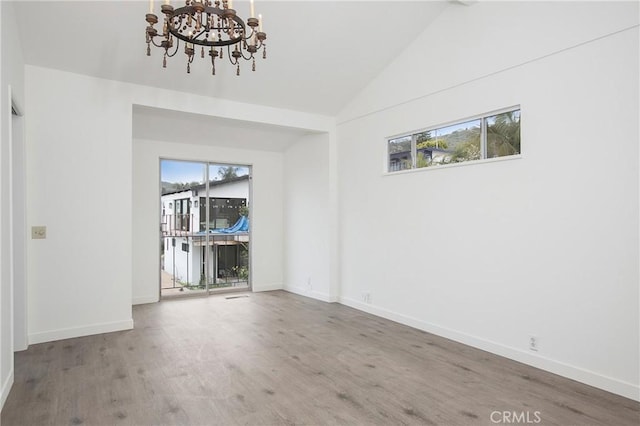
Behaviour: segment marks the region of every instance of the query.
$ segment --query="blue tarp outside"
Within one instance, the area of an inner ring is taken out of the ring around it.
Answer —
[[[210,230],[210,232],[217,233],[221,233],[228,234],[240,232],[248,232],[249,228],[249,219],[245,216],[241,216],[238,220],[232,227]]]
[[[249,231],[249,221],[247,217],[241,216],[238,220],[232,227],[215,229],[209,229],[209,234],[228,234],[241,233],[245,233]],[[203,231],[196,233],[201,235],[206,233]]]

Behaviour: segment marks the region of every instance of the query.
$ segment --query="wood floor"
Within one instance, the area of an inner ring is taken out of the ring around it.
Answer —
[[[505,411],[512,423],[575,425],[640,425],[639,403],[472,348],[337,304],[327,304],[281,291],[263,293],[176,300],[134,307],[135,330],[34,345],[16,356],[15,383],[2,412],[1,425],[233,425],[237,424],[260,425],[397,425],[412,424],[441,425],[506,424]]]

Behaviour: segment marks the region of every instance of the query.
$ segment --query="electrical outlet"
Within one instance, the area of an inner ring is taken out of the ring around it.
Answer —
[[[371,296],[369,292],[363,292],[362,294],[362,298],[363,302],[367,303],[371,303]]]
[[[529,348],[531,351],[535,351],[537,352],[539,348],[539,342],[537,337],[532,335],[530,336],[529,337]]]
[[[307,279],[307,288],[308,290],[312,290],[312,281],[310,275]]]
[[[31,236],[32,234],[32,239],[46,239],[46,226],[32,226],[32,231]]]

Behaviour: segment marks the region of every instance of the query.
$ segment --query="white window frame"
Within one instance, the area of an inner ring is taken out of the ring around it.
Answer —
[[[522,117],[522,110],[521,105],[515,105],[503,108],[484,113],[453,121],[434,125],[411,131],[389,136],[384,138],[384,154],[383,175],[394,175],[449,168],[509,160],[518,159],[522,158],[522,145],[519,154],[510,155],[492,158],[487,158],[487,143],[486,139],[487,129],[487,118],[492,117],[496,115],[519,110]],[[453,125],[465,123],[474,120],[480,120],[481,124],[480,145],[481,158],[477,160],[472,160],[429,167],[416,168],[417,146],[417,134],[428,131],[433,131]],[[389,141],[403,137],[411,137],[411,153],[412,163],[411,168],[397,171],[389,171],[389,163],[390,159],[389,148]]]

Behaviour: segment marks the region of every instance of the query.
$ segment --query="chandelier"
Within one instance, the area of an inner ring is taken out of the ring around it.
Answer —
[[[165,15],[161,33],[153,27],[158,23],[158,16],[153,13],[154,1],[150,0],[150,9],[146,17],[148,25],[146,29],[147,57],[151,55],[151,44],[164,50],[163,68],[166,68],[167,57],[174,57],[180,48],[180,40],[184,45],[184,52],[187,56],[187,73],[191,72],[191,64],[196,54],[196,46],[200,46],[200,57],[204,58],[206,49],[212,65],[212,75],[216,74],[215,59],[223,59],[225,50],[230,63],[236,67],[236,75],[240,75],[240,63],[242,59],[252,62],[252,70],[255,71],[255,55],[262,49],[262,59],[266,58],[266,34],[262,28],[262,16],[255,17],[254,1],[250,0],[250,16],[245,23],[237,14],[233,7],[233,0],[185,0],[185,6],[176,9],[166,0],[161,6],[161,12]]]

